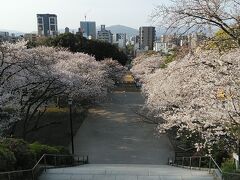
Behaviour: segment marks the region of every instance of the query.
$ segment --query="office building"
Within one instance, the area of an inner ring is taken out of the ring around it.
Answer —
[[[105,25],[101,25],[101,29],[102,30],[98,31],[98,40],[110,43],[112,44],[113,42],[113,34],[110,32],[112,31],[106,30]]]
[[[81,21],[80,23],[80,27],[83,34],[83,38],[84,37],[88,39],[96,39],[96,23],[92,21]]]
[[[43,36],[53,36],[58,34],[57,17],[55,14],[37,14],[38,33],[38,35]]]
[[[156,34],[155,29],[155,27],[150,26],[146,26],[144,27],[140,27],[139,30],[139,34],[140,38],[139,43],[141,51],[142,50],[153,50],[154,43],[156,35],[154,34]]]

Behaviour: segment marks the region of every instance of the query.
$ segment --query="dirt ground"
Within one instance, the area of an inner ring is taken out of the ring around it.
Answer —
[[[173,148],[167,136],[165,135],[158,137],[154,135],[155,129],[154,131],[155,126],[150,124],[141,123],[139,120],[140,117],[135,113],[134,109],[144,104],[144,100],[140,92],[134,92],[116,91],[109,97],[109,101],[89,109],[89,114],[77,133],[74,139],[75,149],[76,154],[89,155],[90,163],[103,164],[167,164],[169,158],[173,158],[174,154]]]
[[[43,128],[28,134],[26,138],[27,142],[33,142],[37,141],[44,144],[63,146],[67,147],[70,141],[70,129],[69,112],[68,108],[60,108],[62,109],[54,108],[50,108],[45,114],[42,118],[40,125],[42,125],[46,123],[55,122],[57,123],[44,128]],[[83,109],[79,109],[81,110],[74,111],[73,114],[73,131],[75,135],[76,133],[82,124],[84,120],[87,115],[87,110]],[[19,137],[21,138],[22,128],[22,122],[19,122],[16,127],[16,131],[14,135],[14,136]]]

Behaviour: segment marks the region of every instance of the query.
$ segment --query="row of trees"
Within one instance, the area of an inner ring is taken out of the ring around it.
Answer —
[[[142,92],[146,99],[145,109],[147,109],[149,115],[154,117],[153,121],[158,124],[158,129],[159,133],[165,133],[172,130],[177,130],[178,136],[184,136],[188,139],[193,139],[194,144],[198,150],[205,149],[211,151],[215,144],[223,144],[226,149],[232,150],[236,148],[240,138],[240,84],[239,80],[240,74],[240,49],[235,49],[222,55],[215,50],[202,50],[193,54],[189,54],[184,57],[170,63],[165,68],[161,68],[161,64],[164,60],[162,56],[157,57],[156,55],[148,58],[144,57],[140,57],[134,60],[132,69],[133,75],[143,83]]]
[[[141,110],[147,122],[158,124],[158,133],[177,132],[178,137],[182,137],[189,140],[199,150],[205,149],[210,151],[218,145],[222,145],[224,150],[232,150],[240,146],[240,84],[239,80],[240,74],[240,69],[239,58],[240,52],[239,48],[240,42],[240,4],[239,0],[172,0],[166,5],[162,4],[157,6],[152,14],[152,21],[165,28],[167,33],[173,33],[182,34],[203,31],[209,35],[213,32],[217,31],[210,40],[205,42],[195,53],[193,51],[185,56],[179,55],[180,49],[175,57],[164,57],[155,55],[151,56],[141,56],[135,59],[132,63],[133,65],[132,72],[135,78],[143,84],[142,92],[146,99],[145,107]]]
[[[64,33],[66,34],[61,34],[55,37],[46,38],[40,39],[37,42],[33,43],[29,43],[29,47],[35,47],[40,45],[58,47],[62,47],[67,48],[72,52],[81,52],[89,54],[95,57],[97,61],[100,61],[106,58],[111,58],[117,60],[120,64],[125,65],[128,60],[128,58],[126,54],[118,49],[118,47],[106,42],[103,42],[95,40],[89,40],[80,35],[76,34],[77,35],[70,33]]]
[[[99,62],[92,56],[81,53],[72,53],[64,48],[42,47],[44,46],[28,49],[24,40],[13,44],[6,42],[0,45],[0,129],[0,134],[3,135],[3,130],[12,127],[17,121],[22,120],[23,122],[23,129],[22,136],[24,138],[28,132],[51,125],[46,123],[39,123],[43,114],[48,106],[57,98],[61,98],[66,100],[69,96],[76,102],[87,101],[89,102],[103,99],[107,94],[109,89],[113,87],[116,77],[120,77],[124,68],[116,61],[110,59]],[[29,123],[34,120],[34,126],[29,127]]]

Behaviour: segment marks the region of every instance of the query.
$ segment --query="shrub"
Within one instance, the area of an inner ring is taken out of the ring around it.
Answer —
[[[175,54],[171,54],[164,57],[166,58],[164,60],[165,64],[168,64],[172,62],[176,59],[176,55]]]
[[[6,147],[0,144],[0,171],[5,171],[14,170],[15,165],[16,161],[16,159],[13,152],[12,152]]]
[[[32,168],[36,161],[35,157],[31,150],[30,149],[28,143],[23,140],[19,139],[7,138],[3,138],[5,139],[1,139],[0,142],[1,144],[14,153],[15,159],[16,157],[15,169],[25,169]]]
[[[70,154],[69,151],[70,150],[68,150],[62,146],[58,146],[54,147],[57,148],[60,154],[65,155],[69,155]]]
[[[32,153],[33,151],[38,160],[39,159],[45,154],[58,154],[67,155],[69,154],[68,150],[61,146],[51,146],[40,144],[39,142],[35,142],[31,144],[30,143],[30,147],[32,151]],[[68,162],[72,163],[72,157],[56,157],[56,160],[54,156],[53,156],[48,157],[47,155],[46,159],[46,163],[48,164],[55,165],[57,162],[58,166],[60,164],[68,164]]]
[[[228,159],[223,163],[222,164],[222,168],[223,172],[231,172],[229,173],[234,172],[235,172],[236,169],[234,160],[232,159]]]
[[[31,150],[35,155],[37,159],[40,159],[41,158],[43,154],[60,154],[60,150],[58,148],[46,145],[40,144],[39,142],[35,142],[29,145]]]
[[[7,138],[2,138],[4,139],[0,139],[0,171],[7,171],[23,169],[30,169],[35,165],[36,161],[40,159],[41,158],[43,154],[65,154],[63,155],[69,154],[68,150],[61,146],[51,147],[53,146],[44,145],[37,142],[30,144],[29,144],[23,140],[19,139]],[[57,162],[58,166],[60,164],[71,164],[73,161],[72,157],[60,157],[56,159],[53,157],[48,157],[47,159],[47,163],[53,165]]]

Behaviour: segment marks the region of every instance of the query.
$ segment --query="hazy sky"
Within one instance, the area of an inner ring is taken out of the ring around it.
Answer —
[[[58,18],[58,27],[59,29],[67,27],[72,28],[78,28],[80,25],[80,20],[84,20],[84,16],[86,13],[88,20],[96,21],[97,25],[104,24],[107,26],[120,24],[136,28],[140,26],[153,24],[149,21],[149,16],[154,8],[155,5],[163,3],[168,0],[0,0],[0,29],[19,30],[17,31],[27,32],[36,31],[37,27],[36,22],[36,13],[52,13],[57,14]]]

